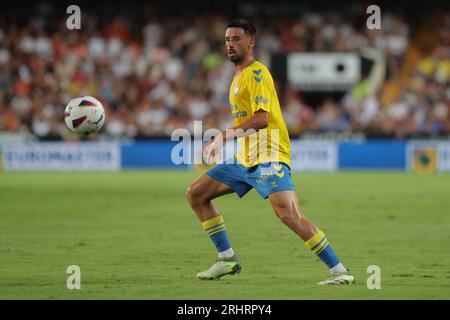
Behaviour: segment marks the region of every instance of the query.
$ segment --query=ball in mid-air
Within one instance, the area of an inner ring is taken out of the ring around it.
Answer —
[[[90,95],[73,99],[68,104],[64,113],[64,119],[67,126],[71,131],[79,135],[87,135],[99,131],[103,125],[105,120],[105,111],[100,101]]]

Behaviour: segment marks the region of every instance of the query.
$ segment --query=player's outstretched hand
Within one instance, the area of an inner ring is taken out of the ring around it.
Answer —
[[[208,164],[212,164],[216,163],[221,160],[220,159],[220,153],[223,148],[223,139],[222,134],[220,134],[212,139],[210,142],[208,142],[203,151],[203,157],[204,161]]]

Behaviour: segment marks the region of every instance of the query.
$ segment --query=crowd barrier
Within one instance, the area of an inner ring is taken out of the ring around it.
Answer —
[[[196,149],[193,143],[184,143],[184,146],[175,141],[152,141],[125,143],[111,142],[79,142],[5,143],[0,143],[0,161],[4,171],[23,170],[111,170],[134,169],[188,169],[193,167],[192,162]],[[350,170],[407,170],[434,172],[450,172],[450,142],[434,140],[388,141],[379,141],[349,142],[292,140],[291,145],[292,162],[291,166],[293,171],[327,171]],[[201,142],[196,144],[197,150],[201,150]]]

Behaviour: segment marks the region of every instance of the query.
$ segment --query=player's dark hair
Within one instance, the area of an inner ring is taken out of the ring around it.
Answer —
[[[234,27],[238,28],[242,28],[246,34],[251,36],[254,37],[256,36],[256,29],[253,24],[249,20],[243,19],[235,19],[231,21],[230,21],[226,27],[226,29]]]

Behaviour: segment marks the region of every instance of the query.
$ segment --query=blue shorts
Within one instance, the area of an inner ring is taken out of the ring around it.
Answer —
[[[206,174],[212,178],[231,187],[236,192],[239,197],[243,197],[247,192],[254,188],[263,199],[267,199],[270,194],[278,191],[291,190],[295,190],[294,186],[291,181],[291,175],[289,166],[284,163],[279,163],[271,162],[269,163],[265,163],[250,167],[246,167],[238,163],[228,164],[224,163],[220,164],[209,170]]]

